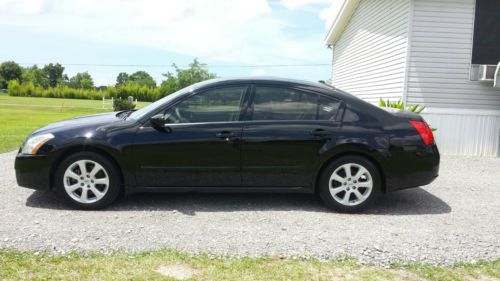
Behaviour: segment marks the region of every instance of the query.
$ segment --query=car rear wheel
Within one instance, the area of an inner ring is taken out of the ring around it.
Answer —
[[[112,203],[119,195],[121,183],[118,171],[114,164],[106,158],[98,154],[91,152],[81,152],[72,155],[62,161],[56,172],[55,181],[55,190],[59,197],[72,206],[81,209],[100,209]]]
[[[323,170],[319,180],[319,193],[322,200],[327,206],[337,211],[342,212],[352,213],[361,211],[365,209],[375,201],[379,194],[381,189],[380,175],[377,168],[371,161],[359,156],[345,156],[332,162]]]

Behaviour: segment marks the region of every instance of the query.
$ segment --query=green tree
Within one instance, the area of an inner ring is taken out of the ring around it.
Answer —
[[[67,80],[67,76],[63,75],[64,71],[64,67],[60,64],[58,63],[54,64],[50,63],[50,64],[44,66],[42,70],[49,80],[49,86],[54,87],[61,83],[65,80]]]
[[[168,72],[162,75],[166,78],[161,84],[162,92],[166,95],[170,94],[183,88],[193,84],[199,82],[210,79],[217,78],[216,74],[209,72],[206,68],[206,64],[201,63],[196,59],[194,59],[187,69],[181,69],[175,64],[171,65],[175,68],[175,73]]]
[[[14,80],[21,80],[23,71],[21,66],[15,62],[13,61],[7,61],[0,64],[0,88],[6,88],[9,81]]]
[[[128,81],[139,85],[141,86],[145,86],[153,88],[156,87],[156,83],[152,76],[146,72],[144,71],[138,71],[130,75]]]
[[[78,73],[74,76],[69,79],[69,87],[70,87],[78,89],[91,89],[94,87],[94,83],[92,78],[90,74],[88,72],[84,72],[82,73]]]
[[[36,65],[31,66],[33,67],[28,67],[24,69],[22,76],[22,82],[25,83],[32,83],[35,87],[40,86],[44,88],[48,88],[49,84],[49,81],[47,77],[43,71]]]
[[[124,72],[120,72],[122,73],[119,73],[116,79],[116,87],[120,86],[128,82],[129,81],[129,77],[128,73]]]

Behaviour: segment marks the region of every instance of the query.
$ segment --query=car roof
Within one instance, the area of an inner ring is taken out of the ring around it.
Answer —
[[[227,85],[240,83],[257,84],[274,84],[278,85],[301,86],[310,88],[314,88],[332,91],[335,88],[331,86],[324,83],[292,79],[276,77],[266,76],[252,76],[250,77],[235,77],[217,78],[208,80],[192,85],[192,89],[194,90],[210,86]]]

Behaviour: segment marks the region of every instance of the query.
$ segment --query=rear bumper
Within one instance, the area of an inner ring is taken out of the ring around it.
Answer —
[[[17,184],[22,187],[41,190],[50,190],[50,166],[48,162],[47,156],[41,155],[25,155],[20,153],[16,156],[15,163],[15,168]]]
[[[439,168],[438,166],[429,171],[423,171],[411,173],[406,175],[402,177],[397,177],[393,178],[391,182],[387,181],[387,191],[393,191],[410,188],[422,186],[427,185],[431,183],[438,177],[438,172]]]
[[[395,162],[399,166],[393,166],[389,175],[386,176],[386,190],[387,192],[426,185],[431,183],[438,177],[439,173],[440,157],[438,149],[436,145],[434,145],[411,152],[407,152],[402,155],[398,155],[399,161]]]

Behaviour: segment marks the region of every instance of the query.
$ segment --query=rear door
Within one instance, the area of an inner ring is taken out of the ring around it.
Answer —
[[[256,85],[252,94],[252,102],[248,110],[249,118],[243,128],[241,157],[242,161],[242,185],[256,187],[305,187],[310,185],[313,167],[326,144],[335,140],[340,124],[337,120],[337,115],[340,104],[339,100],[313,92],[292,88],[272,86],[260,86]]]

